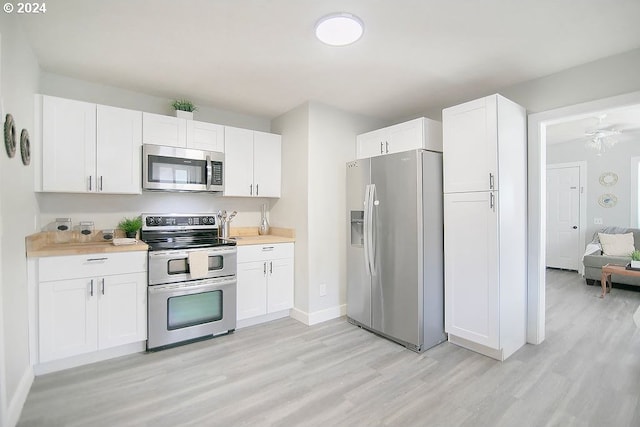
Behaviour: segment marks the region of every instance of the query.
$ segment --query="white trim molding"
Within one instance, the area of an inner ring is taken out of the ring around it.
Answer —
[[[25,371],[10,402],[9,402],[7,414],[7,426],[14,426],[18,423],[23,407],[25,403],[34,380],[34,371],[30,365]]]
[[[630,186],[630,226],[633,228],[640,228],[640,204],[639,206],[640,199],[639,195],[640,189],[640,181],[639,183],[640,175],[639,171],[640,165],[640,157],[632,157],[630,161],[630,177],[631,181]]]
[[[291,317],[309,326],[313,325],[347,315],[346,314],[346,304],[328,308],[310,313],[304,312],[296,308],[291,310]]]

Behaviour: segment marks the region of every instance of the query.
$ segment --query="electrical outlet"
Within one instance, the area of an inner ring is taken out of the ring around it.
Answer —
[[[602,225],[603,223],[603,219],[601,218],[594,218],[594,224],[597,225]]]
[[[319,285],[319,296],[326,296],[327,292],[327,285],[323,283]]]

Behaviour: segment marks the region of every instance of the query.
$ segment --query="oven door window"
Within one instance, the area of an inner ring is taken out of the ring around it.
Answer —
[[[174,330],[211,322],[217,321],[222,319],[222,310],[223,302],[221,289],[216,291],[212,291],[173,297],[168,298],[167,303],[168,314],[167,319],[167,330]]]
[[[181,258],[177,259],[173,259],[169,260],[167,266],[169,275],[181,274],[185,274],[190,272],[189,266],[187,258]],[[211,271],[222,270],[224,266],[223,261],[223,256],[220,255],[216,256],[208,256],[208,270]]]
[[[196,184],[207,185],[207,160],[202,160],[188,159],[149,155],[148,158],[148,182],[178,184]]]

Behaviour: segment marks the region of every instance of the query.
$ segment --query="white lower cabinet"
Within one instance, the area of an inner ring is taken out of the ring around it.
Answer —
[[[294,286],[294,250],[293,243],[278,243],[280,244],[242,246],[238,247],[237,290],[237,320],[244,320],[287,310],[293,308]]]
[[[41,258],[39,263],[38,308],[39,363],[42,363],[146,340],[146,287],[147,283],[146,264],[146,252],[130,252],[113,254],[99,254]]]

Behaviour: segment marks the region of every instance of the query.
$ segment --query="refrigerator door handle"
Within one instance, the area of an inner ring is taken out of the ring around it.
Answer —
[[[375,238],[374,229],[375,231],[373,214],[374,212],[374,205],[379,204],[375,200],[375,184],[371,184],[369,192],[368,215],[369,220],[367,226],[368,227],[367,232],[368,237],[367,241],[368,245],[368,250],[369,268],[371,272],[371,276],[376,276],[375,253]]]
[[[363,227],[363,239],[364,253],[365,269],[368,276],[371,276],[370,262],[369,257],[369,231],[368,233],[370,220],[369,215],[370,193],[370,185],[366,185],[365,190],[364,210]]]

